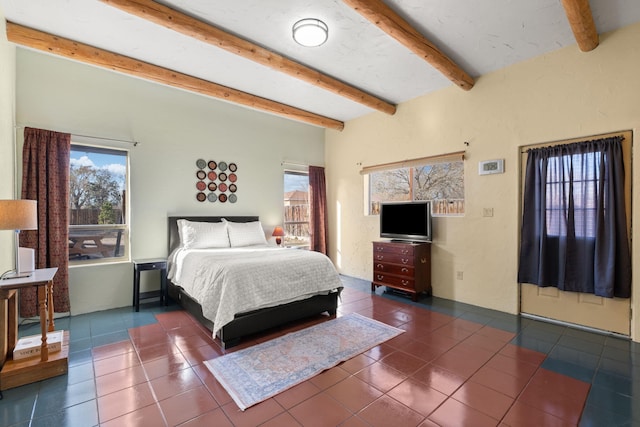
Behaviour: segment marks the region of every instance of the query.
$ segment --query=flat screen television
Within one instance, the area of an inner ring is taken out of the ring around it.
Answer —
[[[432,228],[431,207],[429,201],[420,201],[418,202],[402,202],[382,203],[380,206],[380,237],[396,240],[409,241],[432,241]]]

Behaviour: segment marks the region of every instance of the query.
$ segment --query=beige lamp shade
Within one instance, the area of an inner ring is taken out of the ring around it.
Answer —
[[[0,230],[34,230],[38,229],[37,204],[36,200],[0,200]]]

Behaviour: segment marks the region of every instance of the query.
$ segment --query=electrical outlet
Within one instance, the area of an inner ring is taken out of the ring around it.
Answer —
[[[483,217],[493,217],[493,208],[483,208]]]
[[[459,280],[463,280],[463,271],[457,271],[456,274],[456,279]]]

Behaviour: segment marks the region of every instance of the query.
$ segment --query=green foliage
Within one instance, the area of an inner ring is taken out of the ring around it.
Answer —
[[[102,208],[107,201],[113,206],[119,206],[121,202],[121,195],[118,182],[109,171],[88,166],[79,166],[70,168],[70,205],[72,209]]]
[[[103,202],[100,211],[98,218],[98,224],[116,224],[116,215],[113,206],[110,202]]]

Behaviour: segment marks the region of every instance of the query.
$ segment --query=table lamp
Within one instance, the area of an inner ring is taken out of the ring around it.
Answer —
[[[19,234],[21,230],[34,230],[38,229],[37,204],[36,200],[0,200],[0,230],[15,230],[15,270],[2,275],[2,279],[12,279],[25,277],[29,277],[32,273],[33,266],[30,266],[30,271],[22,271],[20,261]]]
[[[272,236],[275,236],[276,238],[276,243],[279,247],[281,245],[282,241],[282,237],[285,236],[285,233],[282,227],[280,226],[276,226],[272,234]]]

